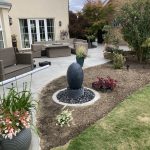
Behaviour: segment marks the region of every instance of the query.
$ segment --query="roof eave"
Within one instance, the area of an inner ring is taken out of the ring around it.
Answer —
[[[1,2],[0,3],[0,8],[4,8],[9,9],[13,6],[12,5],[11,3]]]

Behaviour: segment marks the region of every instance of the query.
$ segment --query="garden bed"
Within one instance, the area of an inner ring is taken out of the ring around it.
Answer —
[[[116,105],[122,101],[136,90],[150,82],[150,69],[149,65],[143,68],[143,65],[130,63],[130,68],[128,72],[125,68],[121,70],[114,70],[111,64],[107,64],[90,68],[84,71],[85,78],[84,79],[84,86],[91,88],[92,82],[96,80],[97,77],[105,77],[109,76],[114,79],[118,80],[118,84],[113,92],[103,93],[100,92],[102,98],[94,104],[90,106],[86,107],[74,108],[68,108],[73,110],[73,125],[70,127],[65,127],[61,128],[60,126],[56,126],[56,116],[60,113],[63,106],[61,106],[53,102],[52,97],[53,93],[63,88],[67,87],[66,77],[62,77],[54,81],[46,86],[43,90],[40,97],[38,117],[37,118],[38,122],[37,125],[39,129],[40,133],[41,143],[42,150],[50,150],[50,148],[56,147],[62,145],[66,143],[71,139],[76,136],[89,126],[110,112]]]

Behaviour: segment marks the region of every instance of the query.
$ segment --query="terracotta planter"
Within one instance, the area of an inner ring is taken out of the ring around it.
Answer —
[[[78,64],[82,67],[83,67],[84,61],[84,57],[80,58],[76,57],[76,60]]]
[[[17,136],[15,136],[12,140],[8,139],[0,138],[0,150],[29,150],[29,149],[31,142],[31,136],[32,138],[31,134],[31,130],[29,129],[23,129],[19,134],[18,132]]]

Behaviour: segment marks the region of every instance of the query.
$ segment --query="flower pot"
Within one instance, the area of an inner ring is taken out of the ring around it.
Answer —
[[[84,61],[84,57],[80,58],[76,57],[76,60],[78,64],[80,64],[81,67],[83,67]]]
[[[13,139],[9,140],[11,139],[8,139],[0,138],[0,150],[29,150],[29,149],[31,142],[31,129],[23,129],[22,131],[18,133],[14,138],[13,136]]]

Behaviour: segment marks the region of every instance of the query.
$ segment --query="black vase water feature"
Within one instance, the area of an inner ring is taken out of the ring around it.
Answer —
[[[77,63],[74,63],[70,65],[67,71],[67,75],[68,87],[64,89],[58,91],[54,93],[52,99],[53,97],[54,102],[55,102],[61,105],[68,106],[86,106],[90,105],[96,101],[100,98],[99,93],[93,90],[82,86],[83,82],[84,74],[81,66]]]
[[[83,95],[84,95],[84,88],[82,87],[83,81],[84,76],[83,71],[81,67],[78,63],[72,63],[69,67],[67,73],[68,88],[67,89],[68,97],[71,98],[77,98]]]

